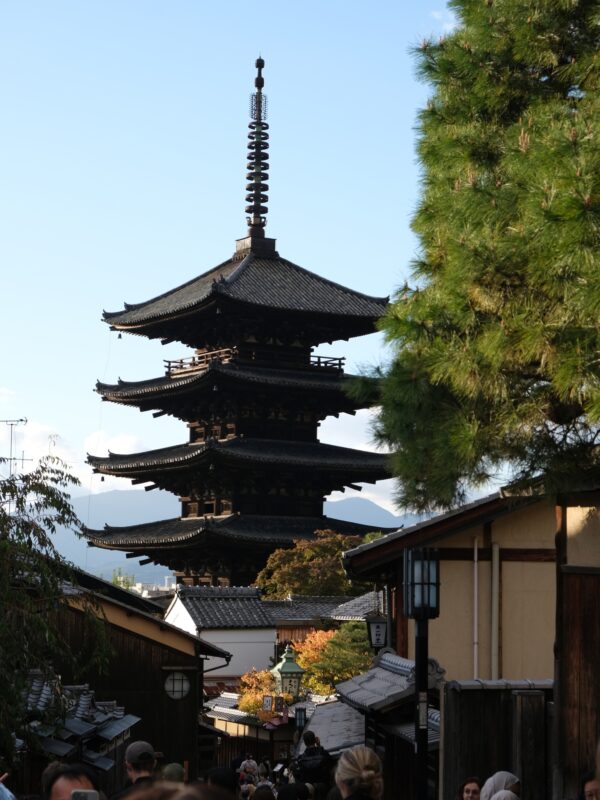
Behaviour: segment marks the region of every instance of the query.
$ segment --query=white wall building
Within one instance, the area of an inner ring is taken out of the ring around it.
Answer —
[[[258,670],[271,669],[275,655],[277,636],[275,622],[261,601],[258,589],[234,587],[179,586],[174,598],[166,612],[165,621],[195,635],[202,635],[203,640],[211,643],[231,653],[232,657],[228,665],[215,658],[208,658],[204,668],[206,685],[219,682],[234,683],[240,676],[254,668]]]

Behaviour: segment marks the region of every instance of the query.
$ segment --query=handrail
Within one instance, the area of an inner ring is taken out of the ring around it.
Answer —
[[[189,374],[206,370],[211,364],[218,363],[226,364],[239,357],[238,348],[223,348],[218,350],[210,351],[183,358],[171,360],[164,359],[167,376],[172,377],[184,374]],[[306,364],[300,364],[289,358],[289,354],[271,351],[262,358],[256,354],[240,357],[240,361],[252,361],[257,364],[268,366],[270,361],[282,363],[284,368],[295,369],[307,368]],[[340,357],[317,355],[311,355],[308,369],[331,370],[342,372],[345,364],[345,357]]]

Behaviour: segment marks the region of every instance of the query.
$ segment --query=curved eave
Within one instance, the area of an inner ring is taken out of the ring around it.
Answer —
[[[346,535],[364,535],[375,530],[381,530],[376,526],[352,523],[327,517],[299,517],[247,516],[234,514],[221,517],[191,518],[176,518],[126,527],[106,526],[103,530],[85,529],[83,533],[91,546],[107,549],[135,552],[149,552],[153,550],[178,550],[182,548],[192,548],[212,540],[230,540],[266,546],[291,546],[297,538],[311,539],[317,529],[331,529]]]
[[[240,365],[211,365],[205,370],[187,375],[168,376],[137,382],[120,381],[116,384],[108,384],[97,381],[96,390],[106,401],[136,405],[141,403],[146,404],[177,396],[199,394],[216,385],[239,385],[256,384],[276,390],[290,388],[301,392],[337,395],[346,407],[360,408],[360,404],[348,398],[345,392],[345,385],[357,377],[352,375],[326,373],[316,368],[312,372],[308,370],[283,370],[264,368],[250,368]]]
[[[205,463],[233,462],[272,466],[306,467],[318,471],[340,471],[347,474],[356,473],[361,475],[361,481],[378,480],[390,475],[387,455],[317,443],[312,444],[277,440],[239,439],[221,442],[215,441],[199,444],[187,444],[136,454],[122,455],[110,453],[108,458],[95,457],[88,454],[88,462],[96,472],[113,475],[136,476],[156,474],[157,470],[166,471],[186,469],[201,466]]]

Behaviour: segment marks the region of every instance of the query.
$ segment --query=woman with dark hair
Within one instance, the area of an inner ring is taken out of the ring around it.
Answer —
[[[482,783],[478,777],[471,776],[465,779],[460,785],[457,796],[457,800],[479,800]]]

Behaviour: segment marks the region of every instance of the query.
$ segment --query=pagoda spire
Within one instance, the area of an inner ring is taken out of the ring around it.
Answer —
[[[262,73],[265,63],[260,56],[256,61],[257,75],[255,79],[255,90],[250,99],[250,115],[252,120],[249,124],[248,145],[247,183],[246,208],[248,227],[248,234],[252,243],[264,239],[264,231],[266,224],[267,203],[268,179],[268,141],[269,137],[268,130],[269,126],[266,122],[267,112],[267,97],[263,94],[264,80]]]

